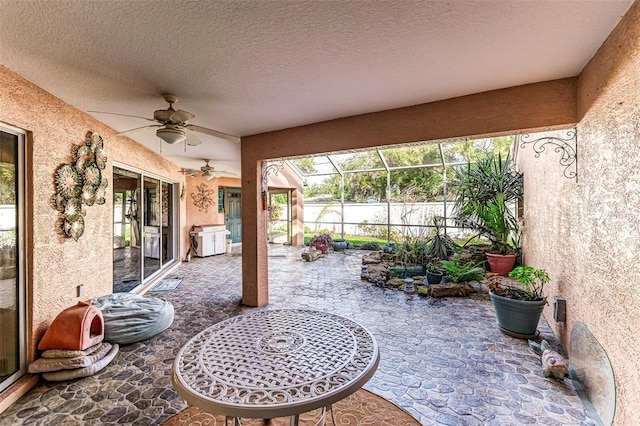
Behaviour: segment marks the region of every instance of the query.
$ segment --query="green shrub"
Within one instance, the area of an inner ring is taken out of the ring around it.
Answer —
[[[452,282],[458,282],[479,281],[483,279],[486,271],[482,266],[484,262],[477,262],[473,261],[463,262],[462,261],[459,255],[456,255],[452,261],[444,261],[442,262],[445,272],[445,281]]]
[[[375,242],[366,242],[361,245],[360,244],[360,249],[365,250],[380,250],[380,248],[381,248],[379,244]]]

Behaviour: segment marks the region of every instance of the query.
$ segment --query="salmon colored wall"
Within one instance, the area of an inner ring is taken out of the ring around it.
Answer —
[[[261,306],[268,303],[267,246],[264,229],[265,213],[261,206],[260,164],[261,160],[421,141],[479,135],[495,135],[512,134],[520,130],[565,127],[577,122],[576,78],[558,80],[515,87],[472,95],[426,104],[350,117],[267,133],[242,138],[243,235],[257,235],[256,240],[247,238],[243,239],[243,303],[253,306]]]
[[[229,187],[240,188],[241,184],[241,180],[237,178],[229,178],[225,177],[217,178],[208,181],[202,178],[201,173],[195,177],[185,176],[181,182],[186,185],[185,195],[183,201],[186,205],[186,220],[183,227],[184,240],[183,243],[187,249],[191,245],[189,233],[194,226],[217,224],[225,225],[225,219],[224,213],[218,213],[218,189],[224,187]],[[212,191],[214,204],[206,211],[201,211],[194,203],[194,197],[199,192],[198,187],[203,184],[205,189]]]
[[[640,154],[638,147],[640,136],[640,3],[635,3],[580,75],[578,82],[578,106],[581,122],[577,125],[578,181],[563,178],[557,155],[550,151],[535,159],[533,152],[525,148],[519,152],[519,164],[525,175],[525,253],[527,263],[546,268],[553,280],[547,290],[549,295],[562,295],[567,301],[567,320],[564,324],[553,321],[552,308],[547,306],[545,315],[564,347],[570,350],[570,338],[575,323],[579,321],[585,324],[605,349],[612,365],[616,383],[614,425],[636,425],[640,409],[640,339],[637,329],[640,324],[640,234],[638,224],[640,213]],[[601,413],[610,413],[606,401],[595,399],[594,406]]]
[[[28,192],[27,207],[28,253],[29,273],[27,279],[30,317],[29,350],[30,361],[34,359],[36,345],[50,323],[60,311],[78,302],[76,286],[84,284],[84,300],[110,293],[112,289],[113,204],[112,167],[114,161],[147,171],[180,182],[183,178],[177,166],[144,147],[123,136],[117,136],[115,131],[31,83],[4,66],[0,66],[0,122],[28,131],[26,167]],[[75,149],[82,144],[88,131],[101,134],[108,157],[107,167],[104,171],[109,181],[105,204],[87,207],[86,211],[84,235],[77,241],[62,236],[58,220],[59,214],[50,201],[55,192],[54,173],[59,165],[70,162]],[[184,223],[185,205],[181,202],[180,221]]]

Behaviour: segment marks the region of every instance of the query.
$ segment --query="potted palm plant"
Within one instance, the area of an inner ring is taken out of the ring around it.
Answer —
[[[536,336],[537,326],[543,310],[548,301],[543,293],[544,286],[550,279],[546,270],[523,265],[515,267],[508,276],[520,285],[513,285],[505,282],[504,277],[497,275],[488,278],[486,282],[496,315],[499,327],[504,332],[515,337],[531,339]]]
[[[523,191],[523,175],[512,168],[510,154],[503,160],[502,155],[490,155],[475,163],[468,163],[465,168],[456,170],[457,178],[453,185],[452,191],[454,195],[454,208],[458,224],[477,232],[472,238],[479,236],[483,237],[490,242],[491,248],[486,255],[491,271],[505,275],[513,268],[519,248],[519,230],[518,221],[514,212],[515,208],[515,202],[522,199]]]

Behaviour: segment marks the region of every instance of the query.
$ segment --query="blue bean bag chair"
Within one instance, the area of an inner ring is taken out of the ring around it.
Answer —
[[[151,297],[146,297],[130,293],[115,293],[93,299],[92,304],[101,310],[104,320],[104,340],[110,342],[124,345],[145,340],[165,330],[172,324],[174,317],[174,307],[170,302]]]

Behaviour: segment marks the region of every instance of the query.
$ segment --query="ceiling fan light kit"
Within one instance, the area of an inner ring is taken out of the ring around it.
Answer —
[[[163,140],[167,143],[172,145],[184,142],[187,139],[184,131],[174,126],[167,125],[163,127],[156,130],[156,136]]]

